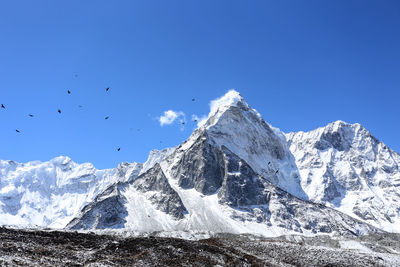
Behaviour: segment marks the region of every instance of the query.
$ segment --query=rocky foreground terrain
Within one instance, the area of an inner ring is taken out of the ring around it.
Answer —
[[[310,237],[296,236],[289,236],[274,238],[257,238],[252,236],[236,235],[219,235],[211,238],[199,240],[190,240],[152,236],[140,237],[125,237],[106,234],[84,233],[68,231],[22,230],[6,228],[0,228],[0,266],[7,266],[143,266],[291,266],[400,266],[400,235],[392,234],[384,234],[364,236],[357,239],[336,239],[325,236]]]

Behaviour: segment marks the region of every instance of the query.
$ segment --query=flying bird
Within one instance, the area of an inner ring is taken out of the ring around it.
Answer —
[[[71,91],[70,90],[66,91],[69,93],[67,94],[71,94]]]
[[[17,133],[21,133],[20,132],[17,128],[16,131]]]
[[[1,104],[1,108],[5,109],[5,108],[4,104]]]
[[[84,107],[82,105],[78,105],[79,109],[80,108]]]
[[[279,171],[280,170],[276,170],[275,174],[277,174]]]
[[[30,117],[34,117],[34,115],[33,114],[29,114]]]
[[[108,86],[106,89],[106,92],[108,92],[110,88]]]
[[[120,148],[118,148],[117,151],[120,151]]]
[[[195,101],[195,98],[192,98],[192,101]]]
[[[59,109],[58,108],[58,113],[62,114],[61,113],[61,110]]]
[[[107,116],[106,115],[105,120],[109,119],[109,116]]]

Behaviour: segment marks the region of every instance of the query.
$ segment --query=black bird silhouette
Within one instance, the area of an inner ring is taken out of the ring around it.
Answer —
[[[105,120],[109,119],[109,116],[107,116],[106,115]]]
[[[272,164],[270,163],[272,162],[268,162],[268,165]]]
[[[1,104],[1,108],[5,109],[5,108],[4,104]]]
[[[275,174],[277,174],[279,171],[280,170],[276,170]]]
[[[70,90],[66,91],[69,93],[67,94],[71,94],[71,91]]]
[[[192,121],[196,122],[199,120],[195,119]]]
[[[108,86],[106,89],[106,92],[108,92],[110,88]]]
[[[120,151],[120,148],[118,148],[117,151]]]
[[[34,117],[34,115],[33,114],[29,114],[30,117]]]
[[[82,105],[78,105],[79,109],[80,108],[84,107]]]
[[[58,108],[58,113],[62,114],[61,113],[61,110],[59,109]]]
[[[20,132],[17,128],[16,131],[17,133],[21,133]]]
[[[182,125],[185,125],[185,122],[182,122]]]
[[[195,98],[192,98],[192,101],[195,101]]]

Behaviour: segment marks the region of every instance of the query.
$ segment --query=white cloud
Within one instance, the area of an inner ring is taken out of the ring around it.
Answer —
[[[158,118],[161,126],[165,125],[169,125],[174,123],[178,118],[181,125],[181,130],[183,127],[184,123],[186,123],[186,120],[185,113],[181,111],[177,111],[169,110],[168,111],[164,111],[164,114]]]

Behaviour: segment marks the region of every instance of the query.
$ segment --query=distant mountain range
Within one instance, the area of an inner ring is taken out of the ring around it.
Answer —
[[[96,170],[91,163],[77,164],[67,157],[58,157],[48,162],[31,162],[24,164],[4,160],[0,161],[0,225],[34,226],[75,229],[121,229],[138,232],[170,231],[187,232],[244,233],[268,236],[291,234],[312,235],[322,233],[337,235],[359,235],[377,232],[400,232],[400,155],[386,146],[360,125],[338,121],[309,132],[284,133],[265,122],[258,112],[250,107],[237,91],[232,90],[215,102],[208,117],[192,134],[189,138],[177,147],[151,151],[146,163],[121,163],[116,169]]]

